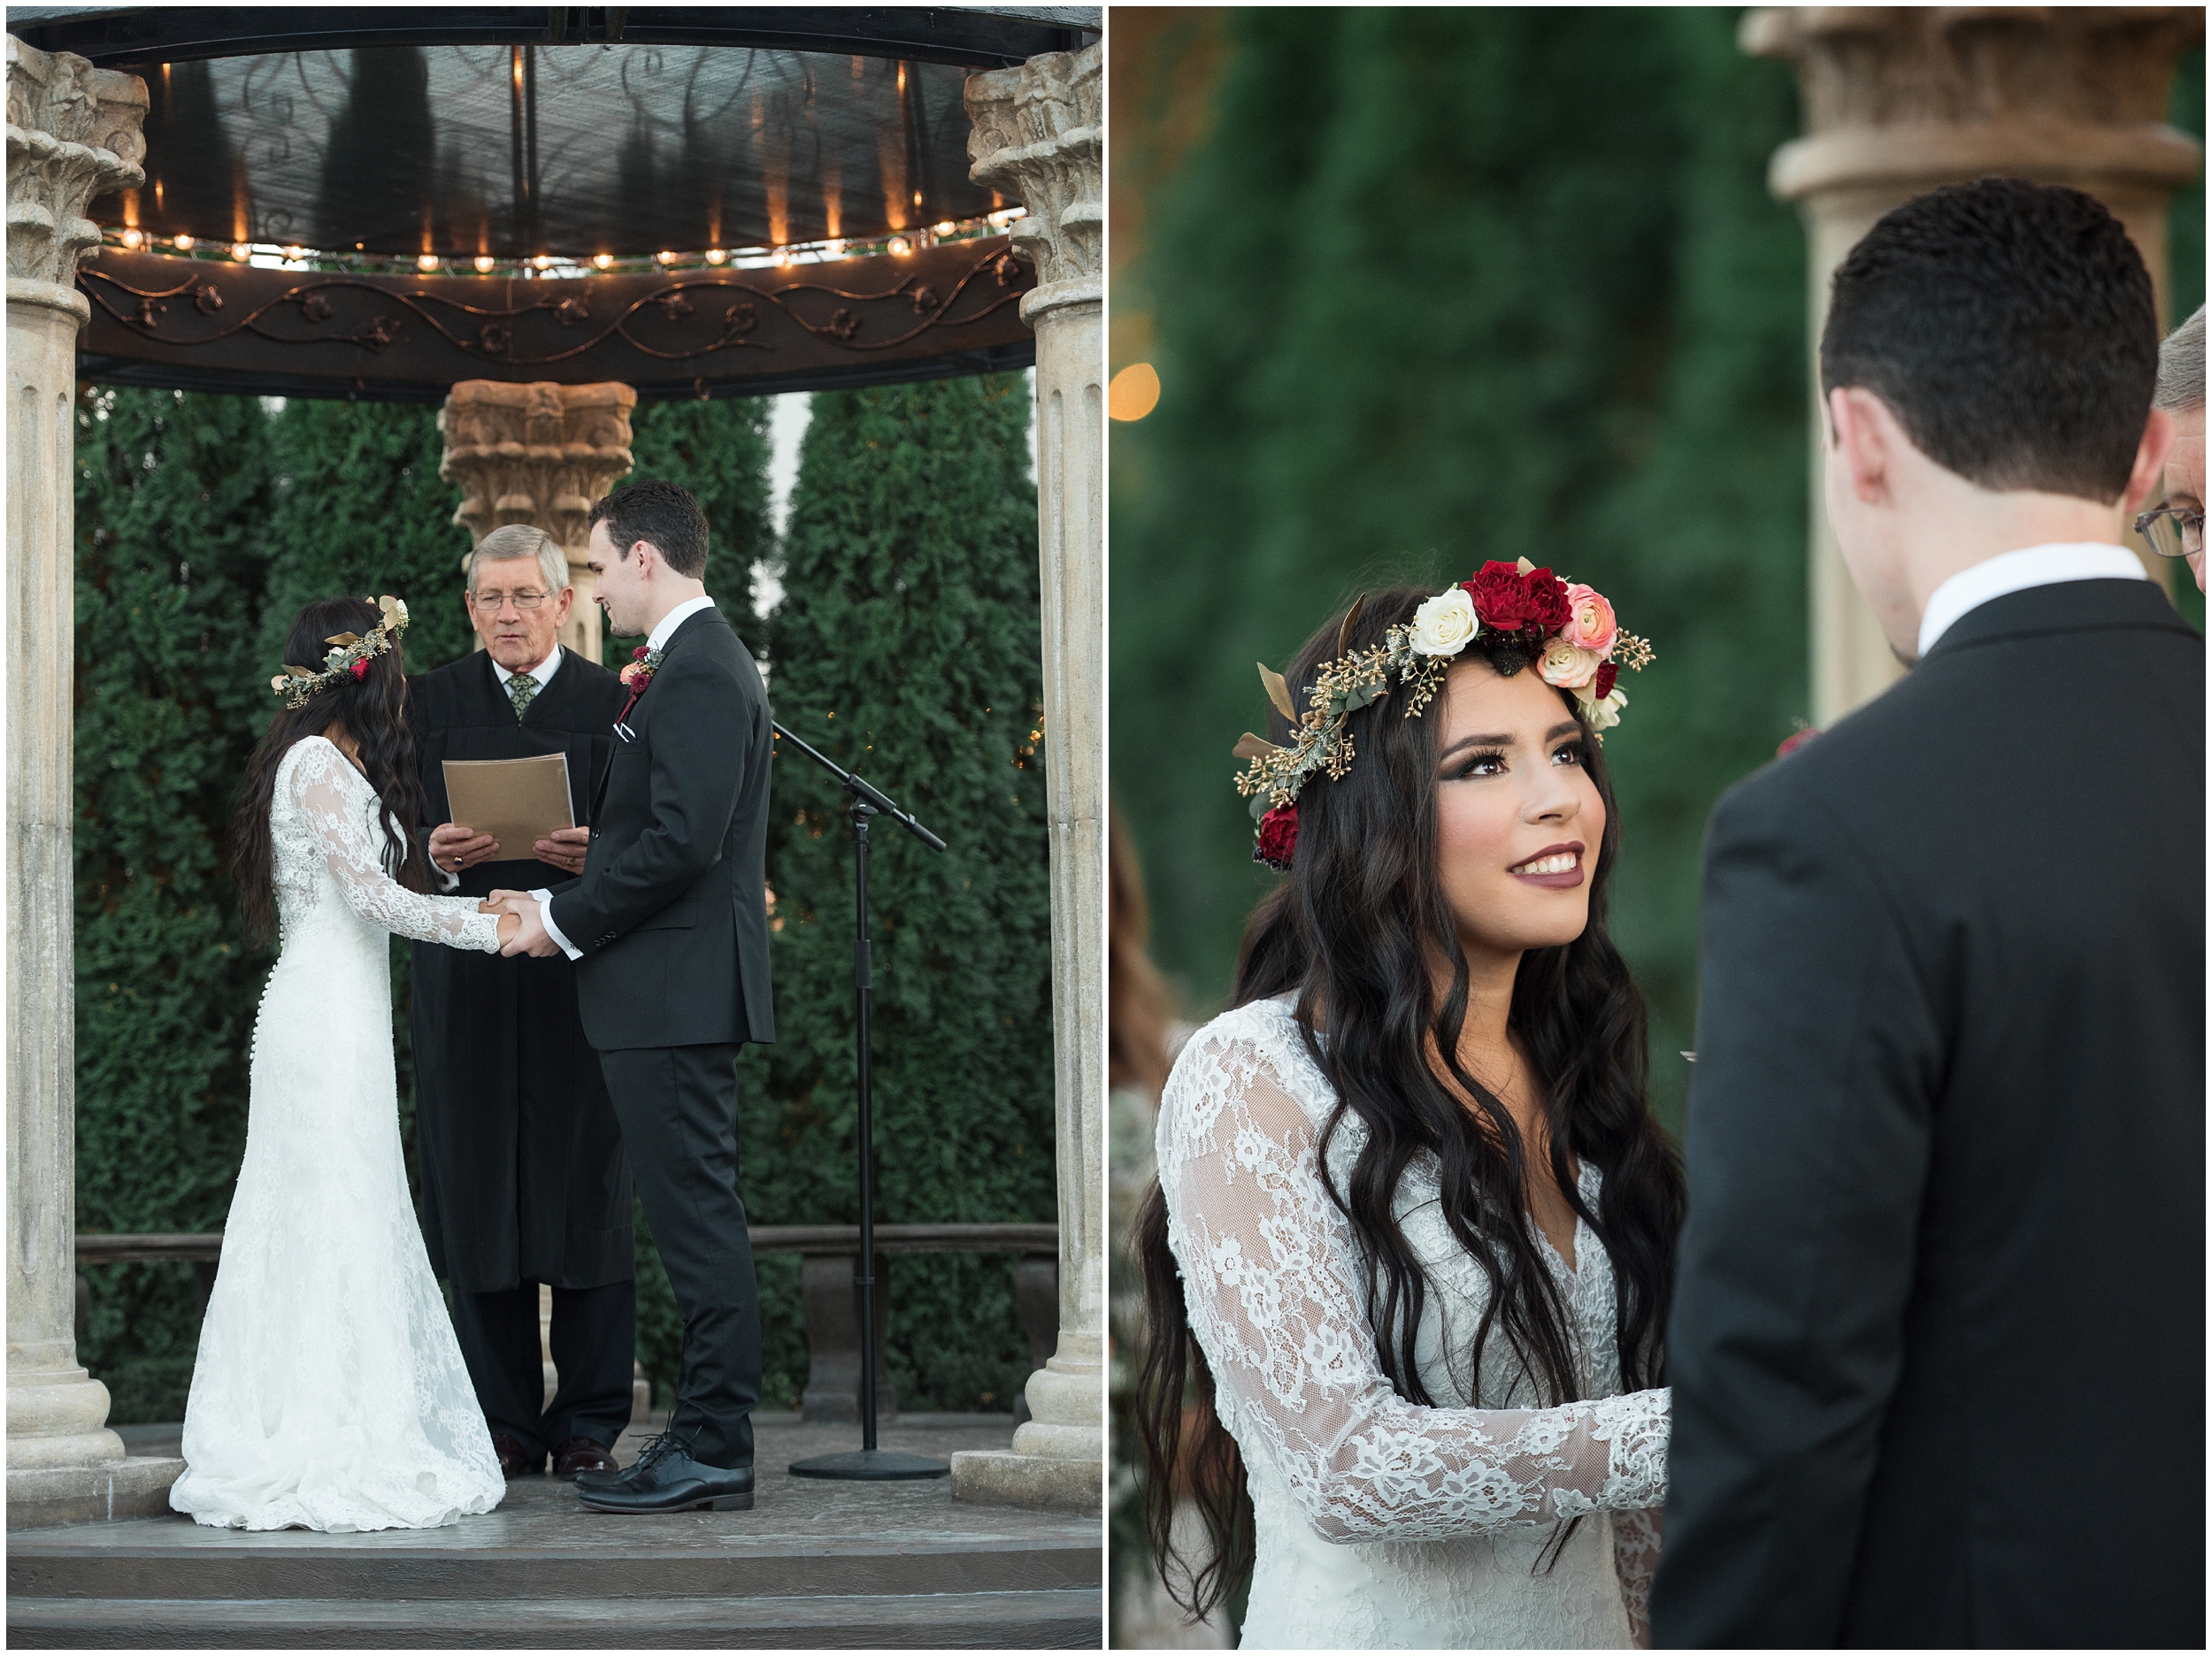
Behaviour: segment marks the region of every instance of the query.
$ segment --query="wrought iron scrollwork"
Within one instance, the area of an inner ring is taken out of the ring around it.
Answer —
[[[205,346],[244,332],[287,346],[342,344],[379,353],[394,343],[410,317],[429,327],[457,350],[511,367],[537,367],[566,361],[617,338],[645,356],[678,363],[736,347],[772,352],[776,346],[756,337],[765,303],[810,336],[853,352],[876,352],[903,345],[934,328],[972,325],[1017,300],[1020,268],[1008,252],[994,251],[976,259],[947,291],[911,272],[885,290],[864,293],[802,278],[759,288],[720,274],[689,274],[626,299],[619,291],[547,293],[514,306],[471,304],[446,288],[414,287],[344,275],[320,275],[266,299],[212,333],[193,336],[167,321],[168,301],[189,296],[197,313],[211,317],[224,307],[217,285],[196,272],[171,288],[141,289],[95,265],[82,269],[80,285],[106,313],[150,340],[173,346]],[[328,326],[340,313],[334,296],[359,293],[403,308],[405,316],[378,315],[349,330]],[[542,313],[562,331],[588,330],[580,341],[518,341],[526,318]],[[287,310],[317,333],[273,332],[268,320]],[[696,301],[719,293],[733,295],[716,322],[702,315]],[[620,305],[612,315],[595,318],[592,300],[611,297]]]

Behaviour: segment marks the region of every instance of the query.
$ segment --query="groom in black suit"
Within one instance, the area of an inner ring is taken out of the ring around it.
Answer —
[[[757,664],[703,591],[708,525],[693,496],[669,483],[646,482],[611,493],[593,509],[589,564],[613,633],[647,635],[646,655],[634,665],[580,878],[551,891],[493,893],[524,918],[508,953],[566,953],[574,962],[584,1032],[598,1053],[642,1206],[685,1323],[682,1374],[669,1425],[626,1473],[581,1475],[577,1491],[588,1507],[613,1512],[749,1508],[753,1503],[751,1411],[760,1397],[761,1346],[754,1267],[737,1178],[737,1046],[773,1040],[764,867],[772,754],[770,711]]]
[[[1886,215],[1838,268],[1821,350],[1828,508],[1845,560],[1909,674],[1901,684],[1731,792],[1717,808],[1707,844],[1698,1031],[1686,1132],[1689,1202],[1667,1352],[1674,1402],[1670,1492],[1651,1622],[1661,1646],[2202,1646],[2204,1629],[2204,648],[2122,541],[2132,510],[2156,487],[2172,425],[2151,406],[2159,350],[2151,280],[2119,223],[2085,194],[1991,179],[1926,195]]]

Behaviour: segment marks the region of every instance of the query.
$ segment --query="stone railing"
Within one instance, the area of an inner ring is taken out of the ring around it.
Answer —
[[[810,1376],[800,1406],[809,1422],[857,1422],[861,1366],[858,1293],[853,1281],[858,1264],[858,1228],[853,1225],[752,1226],[749,1234],[754,1254],[796,1254],[801,1260],[801,1291],[810,1354]],[[1014,1277],[1016,1307],[1034,1370],[1053,1355],[1058,1324],[1058,1225],[1051,1223],[879,1224],[874,1229],[879,1289],[888,1282],[888,1255],[928,1253],[1011,1253],[1018,1255]],[[74,1244],[78,1267],[155,1262],[211,1265],[219,1260],[223,1238],[218,1233],[79,1234]],[[895,1415],[896,1401],[883,1360],[889,1293],[884,1290],[876,1295],[879,1414],[885,1420]],[[89,1284],[81,1273],[76,1284],[78,1338],[81,1340],[91,1300]],[[203,1306],[212,1273],[199,1276]],[[1017,1424],[1027,1416],[1019,1399],[1015,1401]]]

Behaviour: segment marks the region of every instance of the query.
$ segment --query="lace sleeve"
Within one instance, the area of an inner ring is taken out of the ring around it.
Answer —
[[[301,740],[288,761],[283,784],[302,824],[349,907],[367,923],[406,938],[482,952],[497,952],[497,916],[478,914],[475,898],[432,896],[411,892],[384,872],[381,859],[363,823],[361,801],[368,786],[342,753],[324,738]]]
[[[1669,1417],[1667,1392],[1656,1390],[1531,1411],[1423,1407],[1399,1398],[1380,1370],[1364,1308],[1352,1237],[1317,1177],[1314,1131],[1258,1040],[1207,1031],[1180,1059],[1164,1099],[1158,1138],[1160,1172],[1192,1328],[1218,1388],[1263,1442],[1313,1530],[1326,1541],[1435,1538],[1663,1503]]]
[[[1635,1647],[1648,1650],[1651,1643],[1648,1609],[1650,1589],[1662,1553],[1662,1509],[1644,1508],[1613,1514],[1612,1522],[1616,1566]]]

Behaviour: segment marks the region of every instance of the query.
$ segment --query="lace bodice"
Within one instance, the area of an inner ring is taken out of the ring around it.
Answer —
[[[341,906],[375,932],[487,952],[497,951],[497,916],[478,915],[476,899],[426,895],[409,891],[384,871],[381,854],[387,840],[374,790],[358,770],[326,737],[310,736],[295,744],[280,763],[271,807],[275,889],[284,947],[331,917],[319,911]]]
[[[1431,1291],[1416,1338],[1417,1365],[1429,1394],[1454,1407],[1417,1407],[1398,1395],[1380,1370],[1356,1240],[1320,1181],[1316,1146],[1335,1095],[1305,1049],[1286,1000],[1240,1007],[1210,1024],[1185,1047],[1163,1098],[1156,1138],[1158,1165],[1192,1329],[1213,1375],[1223,1422],[1240,1442],[1251,1479],[1260,1552],[1245,1632],[1247,1644],[1621,1644],[1640,1629],[1665,1486],[1668,1403],[1663,1390],[1619,1395],[1613,1281],[1603,1250],[1586,1225],[1577,1225],[1574,1269],[1538,1238],[1560,1282],[1572,1326],[1586,1399],[1544,1408],[1502,1338],[1488,1341],[1479,1376],[1465,1361],[1488,1292],[1483,1271],[1450,1235],[1437,1203],[1434,1166],[1409,1170],[1395,1201],[1400,1225],[1423,1261]],[[1549,1570],[1538,1560],[1564,1520],[1618,1514],[1618,1522],[1582,1525]],[[1347,1121],[1330,1150],[1340,1186],[1362,1142],[1356,1122]],[[1599,1174],[1585,1166],[1580,1193],[1594,1206]]]

